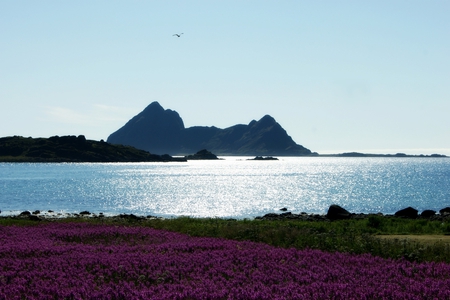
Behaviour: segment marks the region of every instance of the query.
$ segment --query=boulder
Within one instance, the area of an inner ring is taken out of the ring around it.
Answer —
[[[29,220],[34,221],[41,221],[41,217],[40,219],[37,215],[33,215],[31,214],[29,215],[28,216]]]
[[[438,212],[442,215],[447,214],[450,214],[450,207],[446,207],[442,209]]]
[[[267,213],[269,214],[265,214],[261,219],[268,220],[274,220],[279,219],[279,215],[275,213]]]
[[[133,214],[120,214],[119,217],[120,218],[128,220],[142,220],[145,218],[143,217],[137,216]]]
[[[395,215],[395,216],[400,217],[414,219],[418,217],[418,210],[415,209],[411,207],[407,207],[407,208],[402,209],[396,212]]]
[[[338,205],[336,205],[334,204],[329,207],[326,217],[331,220],[335,220],[346,219],[350,218],[351,214],[350,212]]]
[[[423,218],[430,218],[434,216],[435,216],[436,212],[437,211],[431,210],[425,210],[419,215]]]

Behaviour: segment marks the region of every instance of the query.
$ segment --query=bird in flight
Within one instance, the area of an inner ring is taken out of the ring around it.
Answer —
[[[184,33],[181,33],[177,34],[173,34],[173,36],[182,37],[180,36]]]

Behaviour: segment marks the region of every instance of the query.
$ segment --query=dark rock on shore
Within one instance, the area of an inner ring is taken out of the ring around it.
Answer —
[[[141,220],[145,219],[145,217],[135,216],[137,215],[131,214],[121,214],[120,213],[119,218],[131,220]]]
[[[396,212],[394,216],[401,217],[414,219],[418,217],[418,210],[415,209],[411,207],[407,207],[407,208],[402,209]]]
[[[303,212],[299,214],[288,212],[278,214],[276,213],[270,213],[260,216],[255,217],[255,220],[283,220],[285,219],[309,221],[332,221],[346,219],[365,219],[375,215],[381,217],[394,217],[415,219],[419,217],[416,209],[410,207],[400,210],[393,215],[383,215],[382,213],[374,214],[351,213],[338,205],[331,205],[326,215],[310,214]],[[442,209],[438,215],[434,210],[425,210],[420,214],[420,218],[427,219],[432,221],[436,220],[441,221],[450,221],[450,213],[447,213],[447,209]]]
[[[331,205],[328,210],[327,215],[326,215],[328,219],[333,220],[347,219],[350,218],[350,212],[338,205]]]
[[[165,219],[161,217],[149,215],[145,216],[140,216],[132,214],[122,214],[116,215],[106,216],[101,212],[97,214],[86,211],[82,211],[79,213],[56,213],[51,210],[40,213],[39,216],[28,211],[24,211],[16,215],[6,215],[0,216],[0,219],[26,219],[34,221],[43,221],[45,220],[50,221],[58,219],[75,218],[103,218],[111,220],[116,220],[135,221],[139,221],[147,219]]]
[[[30,215],[28,216],[29,220],[34,221],[41,221],[42,219],[36,215]]]
[[[23,219],[28,219],[34,221],[41,221],[41,217],[40,219],[37,215],[41,212],[37,210],[32,213],[29,211],[24,211],[20,213],[17,217]]]
[[[269,213],[263,216],[261,216],[255,217],[255,220],[268,220],[272,221],[279,220],[292,220],[313,221],[330,221],[326,216],[317,214],[308,214],[306,213],[294,214],[290,212],[287,212],[279,214],[273,213]]]
[[[438,212],[442,215],[447,214],[450,214],[450,207],[447,207],[442,209]]]
[[[436,211],[432,210],[424,210],[420,215],[420,217],[425,218],[430,218],[436,215]]]

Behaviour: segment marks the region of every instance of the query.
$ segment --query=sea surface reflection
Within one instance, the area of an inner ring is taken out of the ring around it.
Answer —
[[[278,161],[250,161],[245,157],[224,157],[217,161],[190,161],[186,163],[51,163],[0,163],[0,207],[2,214],[15,213],[25,210],[51,210],[65,212],[78,212],[86,210],[108,214],[131,213],[141,215],[251,218],[287,207],[291,212],[325,213],[330,204],[339,204],[352,212],[369,213],[392,213],[409,205],[419,210],[430,209],[438,210],[450,205],[450,160],[446,158],[342,158],[320,157],[280,157]]]

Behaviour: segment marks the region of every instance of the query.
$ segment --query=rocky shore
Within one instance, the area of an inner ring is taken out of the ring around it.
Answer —
[[[421,212],[411,207],[404,208],[392,215],[379,213],[375,214],[352,213],[338,205],[331,205],[326,214],[314,214],[303,212],[297,214],[289,211],[285,208],[280,209],[281,213],[269,213],[262,216],[258,216],[253,219],[258,220],[267,220],[271,221],[278,220],[322,221],[327,222],[338,220],[351,219],[365,219],[374,216],[390,218],[425,219],[435,221],[450,221],[450,207],[445,207],[438,212],[433,210],[425,210]],[[51,210],[45,211],[36,210],[32,212],[28,211],[24,211],[16,215],[2,215],[0,210],[0,219],[10,218],[13,219],[27,219],[35,221],[50,220],[69,218],[102,218],[122,220],[132,220],[136,221],[150,219],[163,219],[165,218],[151,215],[142,216],[130,214],[106,215],[102,213],[92,213],[88,211],[82,211],[78,213],[58,213]]]
[[[162,219],[164,218],[150,215],[144,216],[140,216],[133,214],[106,215],[100,212],[98,214],[87,211],[82,211],[78,213],[58,213],[51,210],[45,211],[36,210],[32,212],[28,211],[24,211],[16,215],[0,215],[0,219],[4,219],[8,218],[13,219],[26,219],[34,221],[53,220],[68,218],[93,218],[97,219],[99,218],[125,220],[132,220],[139,221],[137,220],[156,219]]]
[[[315,214],[310,214],[303,212],[296,214],[291,212],[290,213],[286,207],[279,210],[283,213],[270,213],[263,216],[259,216],[254,219],[259,220],[282,220],[284,219],[310,221],[330,221],[346,219],[364,219],[372,216],[405,218],[412,219],[424,219],[444,221],[450,220],[450,207],[442,208],[439,212],[432,210],[425,210],[420,213],[417,209],[410,207],[405,208],[398,211],[393,215],[380,213],[374,214],[352,213],[338,205],[331,205],[325,215]]]

